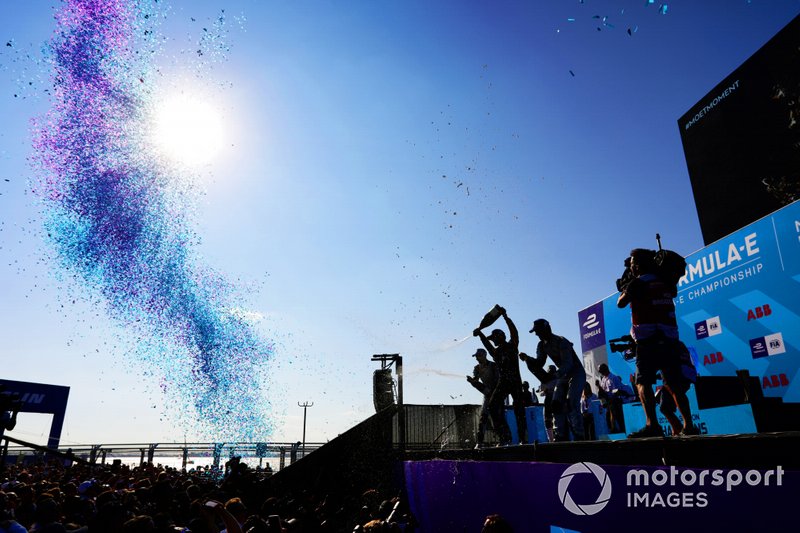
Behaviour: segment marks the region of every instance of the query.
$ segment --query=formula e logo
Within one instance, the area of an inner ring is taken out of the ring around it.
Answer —
[[[719,316],[716,316],[700,322],[695,323],[695,327],[696,337],[698,340],[706,338],[706,337],[718,335],[722,333],[722,328]]]
[[[558,491],[559,499],[567,510],[576,515],[580,515],[584,516],[597,514],[607,505],[610,499],[612,490],[611,482],[606,472],[599,466],[590,462],[584,462],[571,465],[565,470],[560,479],[558,485]],[[580,474],[593,474],[601,487],[600,493],[594,503],[586,504],[576,504],[568,490],[569,486],[575,476]]]
[[[763,337],[756,338],[750,340],[750,346],[753,359],[784,353],[786,352],[785,346],[782,338],[782,334],[780,332]]]
[[[583,310],[578,313],[579,322],[581,329],[581,346],[583,353],[598,347],[605,345],[605,334],[603,324],[604,319],[602,302],[599,302]]]
[[[587,329],[593,329],[599,326],[599,322],[597,318],[597,314],[592,312],[586,319],[583,323],[582,326]]]

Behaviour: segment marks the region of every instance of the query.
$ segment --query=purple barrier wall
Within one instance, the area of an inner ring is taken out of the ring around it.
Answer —
[[[551,532],[562,528],[580,532],[623,531],[671,532],[680,531],[786,531],[796,529],[797,515],[794,509],[800,489],[800,472],[783,470],[779,465],[770,470],[737,470],[636,466],[599,466],[592,463],[577,463],[573,465],[519,462],[435,461],[405,462],[405,474],[410,504],[423,532],[479,532],[486,515],[497,513],[505,517],[517,532]]]

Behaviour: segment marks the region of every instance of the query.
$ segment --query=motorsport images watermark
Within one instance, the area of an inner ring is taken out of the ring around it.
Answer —
[[[626,475],[626,507],[673,508],[703,508],[709,506],[710,500],[707,488],[723,488],[727,493],[739,486],[782,486],[784,471],[781,465],[766,471],[755,470],[691,469],[680,469],[672,465],[669,469],[657,468],[650,469],[638,468],[629,468]],[[604,509],[611,499],[613,489],[611,479],[603,468],[589,461],[571,465],[565,469],[558,483],[558,491],[559,499],[566,509],[574,514],[584,516],[597,514]],[[569,487],[576,475],[586,477],[592,475],[599,485],[599,492],[594,502],[586,503],[577,503],[570,494]]]

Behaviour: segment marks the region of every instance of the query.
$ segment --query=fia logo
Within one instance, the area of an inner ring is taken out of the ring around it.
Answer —
[[[755,338],[750,340],[751,353],[753,358],[760,358],[785,353],[786,351],[784,342],[782,338],[782,333],[778,332],[764,337]]]
[[[715,336],[720,334],[723,332],[719,316],[716,316],[697,323],[695,323],[695,329],[696,337],[698,340],[706,338],[710,336]]]

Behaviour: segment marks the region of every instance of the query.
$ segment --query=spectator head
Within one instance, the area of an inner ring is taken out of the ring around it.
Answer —
[[[603,363],[598,366],[598,373],[602,376],[608,376],[610,373],[609,367],[604,363]]]
[[[61,516],[60,510],[56,501],[53,498],[47,497],[37,502],[36,510],[36,521],[40,526],[60,521]]]
[[[373,533],[381,532],[386,530],[383,521],[378,519],[374,519],[364,524],[362,531],[366,533],[372,532]]]
[[[485,363],[487,359],[487,354],[486,350],[482,348],[478,348],[474,354],[473,355],[479,363]]]
[[[147,515],[138,515],[123,523],[123,533],[150,533],[156,530],[153,519]]]
[[[0,520],[5,520],[11,518],[11,505],[8,497],[5,492],[0,492]]]
[[[248,515],[247,510],[241,499],[236,497],[230,499],[226,502],[224,506],[227,511],[241,524],[245,521]]]
[[[482,533],[513,533],[513,529],[508,521],[498,514],[493,514],[486,517],[482,530]]]

